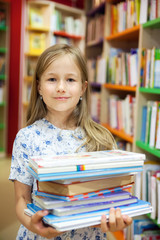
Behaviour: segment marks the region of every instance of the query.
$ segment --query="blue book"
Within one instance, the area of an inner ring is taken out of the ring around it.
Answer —
[[[146,127],[147,123],[146,125],[147,121],[147,106],[143,106],[142,109],[142,117],[141,132],[141,141],[144,142],[145,142],[146,134]]]
[[[61,217],[53,215],[51,213],[44,217],[43,216],[43,221],[48,224],[60,231],[65,231],[73,229],[76,229],[89,226],[95,225],[100,223],[102,214],[105,214],[108,220],[109,214],[109,209],[104,209],[106,210],[101,210],[83,213],[66,216],[61,216]],[[152,208],[149,202],[139,200],[135,203],[129,204],[125,206],[119,206],[120,210],[121,208],[122,214],[126,214],[132,217],[146,214],[151,212]],[[33,214],[38,211],[42,209],[32,203],[26,205],[31,212],[31,214]]]
[[[39,181],[49,181],[65,179],[73,179],[78,177],[81,178],[95,176],[93,177],[100,176],[109,176],[117,174],[132,173],[132,174],[135,173],[140,172],[144,169],[143,168],[141,164],[140,166],[116,168],[112,169],[114,168],[101,169],[91,170],[79,171],[67,172],[59,173],[61,172],[55,173],[37,174],[31,167],[27,166],[27,169],[33,177],[34,177]]]

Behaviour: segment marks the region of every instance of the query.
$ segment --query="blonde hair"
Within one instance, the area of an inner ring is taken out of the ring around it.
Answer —
[[[72,57],[79,69],[81,73],[82,85],[87,81],[88,82],[88,75],[87,71],[86,62],[79,49],[75,47],[64,44],[57,44],[50,47],[45,50],[41,55],[38,60],[33,79],[32,86],[31,95],[27,115],[27,125],[31,125],[37,120],[41,119],[45,117],[47,113],[47,109],[45,104],[40,98],[38,90],[38,84],[44,71],[48,68],[51,63],[59,57],[68,54]],[[89,84],[88,85],[81,101],[80,100],[72,114],[71,118],[75,120],[77,126],[79,126],[83,128],[86,134],[86,140],[84,144],[87,151],[96,151],[105,149],[107,150],[111,149],[116,148],[116,144],[114,139],[112,135],[108,130],[92,120],[89,113],[90,93],[90,89]]]

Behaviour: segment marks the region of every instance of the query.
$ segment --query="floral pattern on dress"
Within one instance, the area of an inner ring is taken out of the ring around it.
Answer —
[[[13,146],[12,158],[10,174],[9,179],[14,181],[15,180],[33,187],[33,191],[37,190],[36,189],[36,181],[34,178],[26,169],[28,162],[30,156],[43,155],[51,155],[55,154],[59,155],[62,154],[75,153],[78,148],[78,152],[85,152],[86,150],[85,146],[82,146],[85,140],[85,134],[84,130],[78,127],[74,130],[64,130],[56,127],[45,119],[42,119],[37,121],[31,125],[24,128],[19,131],[16,136]],[[66,232],[59,236],[51,239],[54,240],[106,240],[106,234],[101,232],[100,228],[94,228],[89,227]],[[21,225],[18,232],[16,240],[48,240],[45,238],[40,236],[33,233]]]

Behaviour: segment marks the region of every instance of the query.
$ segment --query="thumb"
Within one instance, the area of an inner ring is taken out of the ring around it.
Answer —
[[[42,210],[37,212],[32,216],[32,222],[35,223],[39,222],[42,218],[44,216],[48,215],[49,212],[46,210]]]

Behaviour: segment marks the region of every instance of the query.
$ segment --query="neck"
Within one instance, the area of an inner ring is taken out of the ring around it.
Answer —
[[[76,127],[75,121],[72,119],[70,119],[70,115],[68,114],[67,116],[62,113],[63,114],[59,113],[58,116],[56,114],[56,118],[53,114],[47,113],[46,118],[45,116],[46,120],[47,120],[55,126],[61,129],[72,130],[74,130]]]

